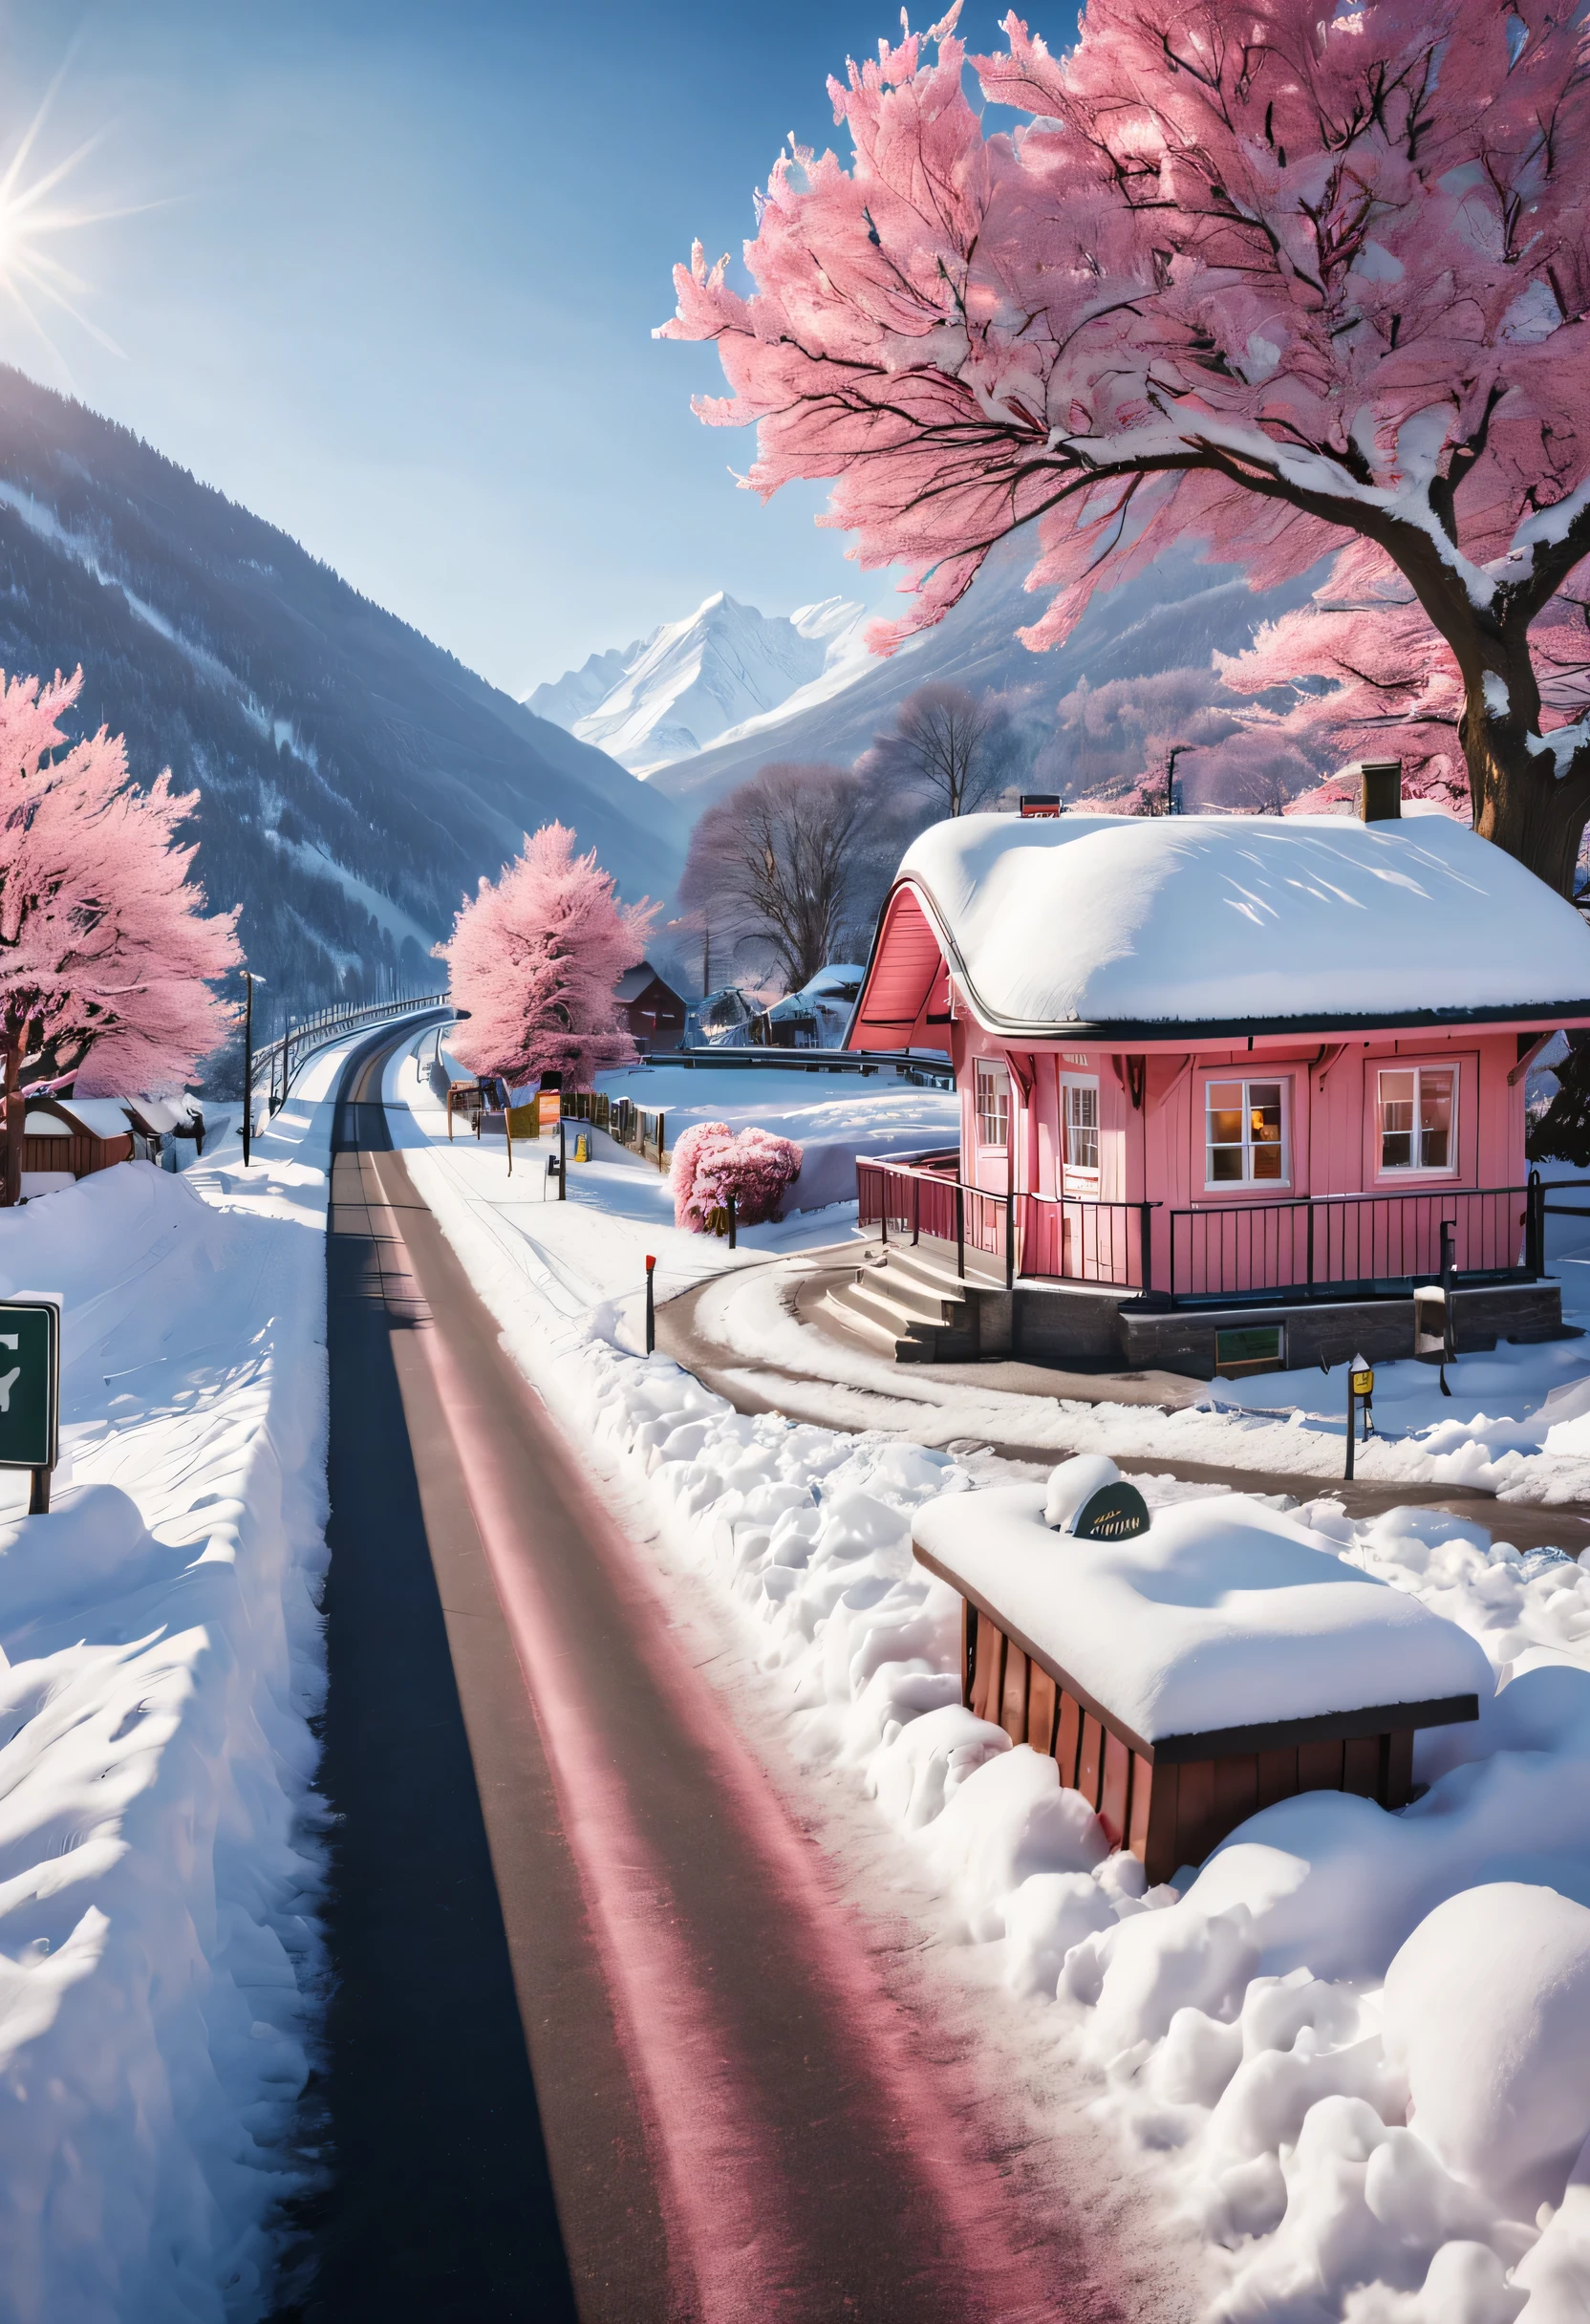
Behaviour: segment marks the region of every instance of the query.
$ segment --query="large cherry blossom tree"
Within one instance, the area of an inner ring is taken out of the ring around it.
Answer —
[[[130,786],[123,742],[104,732],[71,744],[59,722],[80,693],[81,671],[69,679],[0,678],[0,1063],[5,1097],[5,1203],[16,1201],[20,1189],[27,1088],[72,1075],[78,1094],[174,1094],[226,1036],[233,1012],[209,987],[241,958],[235,936],[236,910],[204,918],[203,892],[187,878],[196,849],[176,845],[176,833],[197,804],[197,794],[177,795],[165,772],[144,792]]]
[[[1401,758],[1407,795],[1429,799],[1468,820],[1469,784],[1461,742],[1465,693],[1455,661],[1403,578],[1369,543],[1358,542],[1340,555],[1311,604],[1262,625],[1247,652],[1214,656],[1223,686],[1238,695],[1262,699],[1239,714],[1246,744],[1267,740],[1323,765],[1378,755]],[[1541,729],[1548,736],[1578,724],[1590,709],[1590,637],[1585,607],[1571,585],[1545,607],[1532,633],[1531,648],[1539,685]],[[1348,798],[1351,778],[1336,777],[1297,804],[1306,809]]]
[[[561,1074],[567,1087],[589,1087],[595,1073],[634,1062],[636,1046],[619,1022],[613,992],[623,972],[640,960],[658,907],[620,905],[612,877],[599,869],[593,852],[574,856],[574,832],[555,822],[526,837],[522,852],[494,884],[483,877],[477,894],[462,905],[448,941],[435,949],[450,964],[451,1000],[469,1016],[448,1038],[455,1056],[471,1068],[522,1086],[549,1071]]]
[[[903,564],[916,604],[877,644],[934,624],[967,590],[993,544],[1021,526],[1035,531],[1029,585],[1051,600],[1022,637],[1035,648],[1064,639],[1092,592],[1144,567],[1175,537],[1201,537],[1264,587],[1362,539],[1400,576],[1456,671],[1458,732],[1478,828],[1566,891],[1590,805],[1590,729],[1579,719],[1546,731],[1537,629],[1590,549],[1590,81],[1583,13],[1541,0],[1367,0],[1349,10],[1286,0],[1089,0],[1078,45],[1061,56],[1010,15],[1004,52],[972,60],[985,97],[1026,118],[1014,131],[989,129],[965,97],[955,13],[829,84],[853,159],[793,148],[775,165],[747,252],[749,296],[695,252],[668,334],[717,342],[732,393],[697,408],[713,424],[759,423],[758,456],[744,482],[765,495],[793,478],[832,480],[829,523],[853,532],[863,565]]]

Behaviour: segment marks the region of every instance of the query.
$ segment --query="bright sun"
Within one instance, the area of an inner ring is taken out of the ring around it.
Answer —
[[[0,290],[34,332],[61,360],[65,360],[48,326],[50,309],[65,314],[113,354],[122,352],[77,304],[93,288],[62,263],[54,250],[62,237],[127,212],[93,207],[63,198],[61,189],[98,141],[88,139],[56,163],[31,177],[28,170],[54,92],[53,87],[0,175]]]

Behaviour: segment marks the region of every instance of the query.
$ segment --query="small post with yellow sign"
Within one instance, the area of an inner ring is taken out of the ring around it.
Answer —
[[[1348,1368],[1346,1450],[1344,1481],[1352,1481],[1354,1474],[1354,1458],[1358,1406],[1362,1403],[1364,1409],[1364,1430],[1365,1440],[1373,1429],[1372,1414],[1373,1370],[1360,1354],[1353,1359]]]

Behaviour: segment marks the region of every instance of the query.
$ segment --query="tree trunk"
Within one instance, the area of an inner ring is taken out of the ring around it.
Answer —
[[[1590,753],[1583,752],[1565,777],[1558,778],[1551,757],[1532,750],[1513,721],[1494,718],[1472,698],[1461,727],[1477,833],[1527,866],[1547,885],[1570,899],[1574,893],[1576,867],[1590,803]]]
[[[25,1032],[21,1025],[13,1029],[8,1022],[0,1030],[0,1060],[4,1066],[5,1154],[5,1181],[0,1195],[0,1205],[11,1207],[19,1200],[24,1150],[26,1101],[19,1085]]]

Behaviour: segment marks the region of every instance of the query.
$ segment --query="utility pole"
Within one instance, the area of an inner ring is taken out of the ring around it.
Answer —
[[[252,1022],[253,989],[256,982],[264,985],[266,980],[246,968],[242,971],[246,986],[245,1026],[245,1113],[242,1127],[243,1161],[246,1170],[250,1166],[251,1151],[252,1068],[253,1060]]]
[[[1178,758],[1200,746],[1179,743],[1171,747],[1168,756],[1166,778],[1166,815],[1173,815],[1178,811],[1174,792],[1174,772]]]

